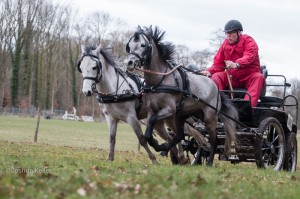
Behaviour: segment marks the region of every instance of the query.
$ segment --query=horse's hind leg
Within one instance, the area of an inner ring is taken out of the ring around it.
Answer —
[[[110,133],[110,144],[108,160],[111,161],[115,160],[114,159],[114,151],[115,147],[116,137],[117,126],[118,120],[113,119],[106,115],[105,115],[107,123],[108,123],[108,125]]]
[[[138,120],[136,119],[132,119],[126,122],[130,123],[129,124],[133,129],[135,133],[138,138],[139,142],[145,149],[149,156],[149,157],[151,160],[153,164],[158,164],[158,163],[155,156],[151,151],[143,134],[142,131],[141,127]]]
[[[211,146],[210,150],[211,149],[207,164],[208,166],[212,166],[213,164],[214,156],[216,152],[217,147],[217,143],[216,126],[216,122],[214,122],[210,121],[212,122],[207,122],[205,123],[205,127],[207,131],[209,134],[209,141]]]

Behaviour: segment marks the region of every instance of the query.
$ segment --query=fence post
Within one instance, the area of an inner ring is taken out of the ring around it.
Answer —
[[[39,129],[40,115],[40,110],[38,106],[38,111],[37,115],[38,113],[37,118],[37,124],[34,138],[34,142],[37,142],[38,133]]]

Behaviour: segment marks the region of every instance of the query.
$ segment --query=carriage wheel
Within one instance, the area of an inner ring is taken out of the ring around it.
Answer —
[[[202,147],[198,147],[198,148],[195,154],[193,155],[194,157],[191,162],[191,165],[207,165],[208,158],[209,154],[209,151],[206,150]]]
[[[294,172],[296,171],[297,161],[297,141],[296,136],[294,132],[289,132],[286,137],[286,148],[285,159],[283,167],[283,169],[290,172]]]
[[[255,150],[256,164],[258,168],[272,168],[275,172],[281,169],[283,165],[284,158],[285,152],[285,140],[283,131],[282,127],[280,123],[277,119],[272,117],[268,117],[263,120],[259,126],[258,130],[258,134],[255,140]]]

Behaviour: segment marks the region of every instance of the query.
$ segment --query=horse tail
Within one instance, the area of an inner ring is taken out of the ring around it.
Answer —
[[[232,102],[227,95],[221,92],[220,94],[221,98],[221,112],[223,113],[219,114],[220,121],[224,123],[224,128],[226,136],[226,138],[224,148],[226,154],[231,153],[235,153],[236,138],[236,123],[234,120],[238,121],[238,111]],[[231,149],[231,151],[228,150]]]

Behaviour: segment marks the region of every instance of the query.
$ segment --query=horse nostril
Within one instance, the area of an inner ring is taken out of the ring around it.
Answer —
[[[129,66],[133,64],[133,61],[131,59],[128,63]]]

